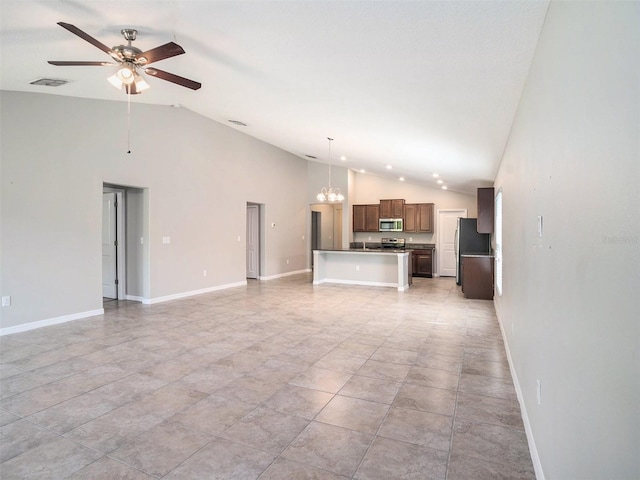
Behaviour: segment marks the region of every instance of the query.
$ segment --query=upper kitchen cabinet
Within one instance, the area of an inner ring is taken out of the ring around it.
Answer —
[[[477,188],[477,229],[478,233],[494,233],[494,187],[488,188]]]
[[[405,201],[404,199],[387,199],[385,200],[380,200],[380,205],[379,218],[403,218]]]
[[[353,232],[379,232],[379,211],[380,209],[378,204],[372,204],[368,205],[353,205]]]
[[[430,203],[426,204],[404,204],[404,232],[415,233],[434,233],[434,204]]]

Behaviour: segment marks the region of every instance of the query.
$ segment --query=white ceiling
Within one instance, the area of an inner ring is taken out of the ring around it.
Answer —
[[[333,136],[332,163],[430,186],[436,185],[432,173],[439,173],[451,190],[468,192],[493,182],[547,11],[548,0],[424,1],[207,1],[185,0],[140,1],[2,0],[0,7],[0,89],[35,92],[99,99],[126,101],[126,94],[113,88],[105,79],[116,67],[58,67],[47,64],[47,60],[111,60],[105,53],[55,24],[59,21],[71,23],[108,46],[125,44],[119,30],[134,27],[139,33],[134,45],[144,51],[173,40],[184,48],[187,54],[157,62],[156,67],[203,83],[201,90],[193,91],[156,78],[147,78],[152,89],[133,97],[131,101],[167,105],[177,104],[304,158],[306,154],[328,162],[328,136]],[[71,83],[55,88],[28,84],[39,77],[68,79]],[[248,127],[236,127],[227,120],[242,120]]]

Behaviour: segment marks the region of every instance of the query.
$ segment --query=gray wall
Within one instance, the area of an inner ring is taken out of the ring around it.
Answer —
[[[640,4],[636,2],[552,2],[495,184],[503,193],[504,294],[494,300],[508,345],[544,475],[548,479],[640,479],[640,328],[640,166],[639,137],[640,111]],[[537,237],[537,216],[543,215],[543,237]],[[536,400],[536,380],[541,381],[541,404]]]
[[[305,243],[307,206],[307,161],[223,125],[179,108],[131,104],[131,154],[127,154],[126,103],[0,91],[2,200],[1,263],[1,294],[12,296],[12,306],[1,308],[1,328],[93,311],[102,307],[101,278],[101,191],[104,183],[140,188],[145,194],[132,197],[137,212],[147,217],[143,224],[145,246],[133,254],[142,258],[147,272],[131,272],[132,293],[151,300],[245,281],[246,202],[264,203],[266,256],[263,277],[306,269],[309,255]],[[162,244],[162,236],[171,236],[171,244]],[[141,286],[140,274],[149,281]]]

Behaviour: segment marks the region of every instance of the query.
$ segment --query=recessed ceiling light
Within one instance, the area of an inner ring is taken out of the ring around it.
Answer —
[[[341,161],[345,161],[347,160],[346,156],[341,156],[340,159]]]
[[[437,173],[433,173],[433,177],[435,178],[439,177],[439,174]]]
[[[399,181],[404,182],[405,180],[405,178],[403,177],[399,177]]]
[[[361,168],[360,173],[366,173],[364,169],[362,169]]]
[[[245,127],[248,125],[238,120],[228,120],[228,122],[238,126],[242,126]]]
[[[393,167],[390,165],[386,165],[386,169],[391,170]]]
[[[438,185],[439,184],[443,184],[444,183],[443,180],[439,179],[440,180],[437,180]]]
[[[441,187],[443,190],[447,190],[448,189],[446,185],[444,185]]]

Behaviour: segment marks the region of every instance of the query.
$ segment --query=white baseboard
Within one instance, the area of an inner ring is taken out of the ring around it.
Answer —
[[[66,315],[18,325],[11,327],[0,328],[0,336],[19,333],[44,327],[64,323],[75,320],[87,318],[104,314],[104,308],[82,312],[74,314]]]
[[[261,276],[260,275],[259,280],[271,280],[298,274],[311,272],[311,269],[304,269],[302,270],[287,272],[270,276]]]
[[[379,282],[357,281],[353,280],[335,279],[324,279],[317,282],[315,280],[312,284],[316,285],[324,283],[346,284],[355,285],[374,286],[387,287],[393,287],[398,288],[398,283]]]
[[[126,295],[125,298],[125,300],[135,301],[139,302],[143,302],[144,301],[144,297],[131,295]]]
[[[243,286],[247,286],[247,281],[245,280],[243,281],[227,284],[191,291],[159,297],[149,299],[147,298],[142,298],[142,304],[154,304],[189,297],[203,294],[235,287]]]
[[[537,480],[545,480],[545,478],[542,466],[529,420],[522,392],[516,372],[514,368],[506,335],[502,323],[496,309],[496,315],[498,316],[498,320],[509,365],[510,370],[517,396],[520,405],[525,431],[527,438],[530,452],[535,473]]]

